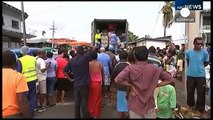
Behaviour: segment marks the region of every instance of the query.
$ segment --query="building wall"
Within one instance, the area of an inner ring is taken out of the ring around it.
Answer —
[[[158,48],[162,49],[166,47],[166,42],[152,41],[147,41],[146,44],[147,49],[148,48],[152,46],[156,47],[154,48],[160,47]]]
[[[13,8],[3,6],[2,17],[4,25],[3,23],[2,25],[2,29],[6,29],[6,30],[15,32],[22,33],[21,17],[22,19],[20,11],[12,9]],[[2,44],[3,50],[6,49],[16,48],[20,48],[23,44],[20,38],[18,37],[13,36],[15,35],[4,35],[3,33],[2,38]],[[16,21],[17,23],[17,28],[13,28],[12,25],[12,20]]]
[[[188,48],[191,49],[194,47],[193,42],[194,38],[199,36],[200,37],[205,37],[203,36],[208,37],[204,40],[206,40],[205,43],[208,42],[212,41],[211,40],[211,26],[210,24],[208,25],[203,25],[204,17],[202,16],[210,16],[210,13],[205,13],[205,15],[199,11],[195,11],[195,23],[186,23],[185,32],[186,30],[186,35],[188,39]],[[209,24],[210,23],[210,19],[207,20],[209,20]]]
[[[154,48],[160,47],[160,49],[162,49],[166,47],[166,42],[160,41],[162,42],[158,41],[141,41],[137,43],[137,46],[146,46],[148,48],[152,46],[156,47]]]
[[[200,17],[201,16],[200,30],[202,34],[203,38],[204,36],[205,42],[206,43],[211,43],[211,17],[210,13],[201,13]]]
[[[8,12],[5,12],[1,15],[3,15],[4,23],[3,29],[5,29],[17,32],[22,32],[21,29],[21,20],[16,16],[14,16]],[[17,21],[19,25],[19,29],[12,28],[12,20]]]
[[[195,11],[195,22],[193,23],[186,23],[185,32],[186,32],[186,36],[188,40],[187,41],[188,45],[187,43],[186,46],[188,49],[192,49],[193,48],[193,44],[194,38],[200,36],[201,38],[200,29],[200,11]]]
[[[3,50],[10,48],[19,48],[23,45],[22,44],[21,42],[16,42],[20,39],[16,38],[14,38],[10,37],[2,36],[2,46]]]
[[[137,46],[145,46],[146,45],[146,41],[139,41],[141,42],[137,42]]]

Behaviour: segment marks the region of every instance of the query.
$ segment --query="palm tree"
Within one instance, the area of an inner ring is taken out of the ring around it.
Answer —
[[[161,10],[163,13],[163,19],[164,33],[164,38],[166,35],[166,28],[169,28],[172,24],[173,22],[170,21],[173,19],[173,11],[172,6],[173,8],[174,1],[166,1],[165,4]]]
[[[128,31],[128,39],[127,37],[128,40],[126,41],[131,42],[135,42],[137,40],[138,36],[134,35],[133,32]]]

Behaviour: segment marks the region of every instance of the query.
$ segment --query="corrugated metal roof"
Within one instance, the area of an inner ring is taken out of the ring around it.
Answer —
[[[5,29],[2,29],[3,36],[8,36],[18,38],[23,38],[23,33],[13,31]],[[36,37],[36,36],[28,34],[26,34],[26,38],[31,38]]]
[[[127,22],[127,19],[94,19],[95,22]]]

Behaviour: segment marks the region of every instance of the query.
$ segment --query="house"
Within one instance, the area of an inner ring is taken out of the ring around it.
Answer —
[[[21,26],[22,20],[22,11],[6,3],[2,2],[2,11],[3,9],[2,16],[2,41],[3,51],[4,49],[13,48],[20,48],[23,44],[22,37],[23,39],[22,25]],[[32,38],[37,36],[26,34],[26,38]],[[28,15],[27,13],[24,13],[24,17],[25,19],[29,16]]]
[[[74,40],[66,38],[54,38],[53,43],[52,42],[52,38],[31,38],[33,39],[28,39],[26,40],[27,46],[32,47],[40,47],[38,48],[47,47],[52,47],[52,43],[54,45],[54,49],[55,48],[60,45],[67,44],[69,45],[70,42],[77,42],[77,40]]]
[[[205,43],[211,43],[211,9],[205,9],[201,11],[195,11],[195,22],[193,23],[186,23],[185,26],[185,33],[188,38],[188,45],[187,47],[191,49],[194,47],[193,42],[194,38],[198,36],[203,37],[205,41]]]
[[[138,46],[146,46],[148,48],[152,46],[156,47],[155,48],[159,47],[161,49],[166,48],[166,46],[171,44],[171,36],[167,36],[165,37],[150,38],[140,38],[138,39],[134,42],[129,43],[128,42],[129,46],[133,47]]]

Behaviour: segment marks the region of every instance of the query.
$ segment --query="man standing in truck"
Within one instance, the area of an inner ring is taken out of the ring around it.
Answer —
[[[120,39],[121,41],[121,47],[124,48],[126,47],[126,34],[124,33],[123,32]]]
[[[109,50],[113,50],[116,55],[117,53],[118,45],[117,38],[117,34],[116,36],[115,31],[113,31],[110,36]]]
[[[101,47],[101,34],[99,29],[97,29],[97,31],[95,35],[95,45],[98,46],[99,50]]]
[[[106,48],[107,47],[109,42],[108,37],[108,33],[107,32],[103,32],[101,36],[101,43],[103,44],[100,46]]]

